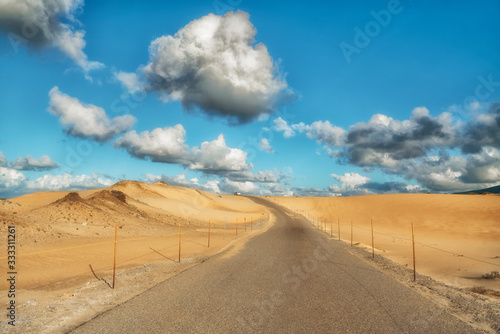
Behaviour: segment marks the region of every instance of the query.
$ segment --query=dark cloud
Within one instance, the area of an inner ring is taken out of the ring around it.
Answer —
[[[500,148],[500,103],[495,103],[490,106],[487,113],[479,116],[473,121],[471,121],[467,126],[463,137],[462,152],[467,154],[480,152],[484,146],[488,146]]]
[[[401,122],[380,114],[374,115],[368,123],[359,123],[351,127],[347,135],[346,148],[342,155],[349,163],[359,166],[389,166],[400,160],[417,158],[425,156],[430,150],[436,147],[448,147],[457,145],[458,131],[452,123],[450,114],[442,114],[438,117],[430,116],[428,110],[424,108],[416,108],[413,112],[410,120]]]

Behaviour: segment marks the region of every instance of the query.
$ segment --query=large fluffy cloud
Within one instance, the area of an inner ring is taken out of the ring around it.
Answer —
[[[16,51],[20,44],[25,44],[33,48],[50,47],[55,47],[59,49],[70,58],[87,73],[91,70],[103,67],[103,64],[93,61],[89,61],[87,56],[83,50],[86,45],[85,38],[85,31],[74,29],[80,24],[75,18],[75,14],[82,10],[84,0],[0,0],[0,30],[5,31],[13,47]]]
[[[28,155],[23,158],[19,157],[14,161],[10,163],[10,167],[17,170],[37,170],[35,171],[48,170],[58,168],[58,166],[48,155],[44,155],[37,159],[31,156],[32,155]]]
[[[185,128],[180,124],[173,127],[157,128],[150,132],[146,131],[138,134],[134,131],[128,132],[124,136],[117,139],[115,143],[115,148],[125,148],[131,155],[141,159],[150,159],[155,162],[159,162],[179,164],[192,170],[198,170],[208,174],[224,175],[234,172],[244,172],[252,169],[252,165],[246,162],[247,157],[247,153],[240,149],[228,147],[222,134],[220,134],[216,140],[203,142],[200,146],[191,148],[185,144],[186,136]]]
[[[85,104],[74,98],[59,91],[57,86],[49,91],[50,101],[49,112],[58,117],[66,132],[72,136],[90,139],[100,142],[103,142],[118,134],[122,133],[128,130],[136,121],[135,117],[128,115],[118,116],[113,119],[109,119],[104,109],[100,107],[90,104]]]
[[[142,70],[146,83],[147,90],[157,92],[163,100],[180,100],[186,110],[197,108],[210,115],[226,116],[239,122],[244,122],[272,112],[275,105],[287,92],[287,83],[278,75],[275,63],[269,54],[265,45],[261,43],[255,44],[254,38],[256,30],[250,21],[247,13],[240,11],[236,12],[228,12],[223,16],[211,14],[191,22],[181,29],[173,36],[162,36],[152,42],[149,49],[150,61]],[[124,84],[133,87],[132,82],[133,76],[122,76]]]

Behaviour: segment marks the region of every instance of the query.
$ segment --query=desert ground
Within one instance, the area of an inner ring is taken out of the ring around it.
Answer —
[[[0,201],[0,228],[6,237],[8,225],[16,225],[17,267],[18,276],[16,300],[18,316],[16,330],[2,324],[2,331],[7,329],[11,332],[65,332],[75,324],[85,322],[100,313],[205,260],[215,254],[230,248],[236,251],[253,236],[266,231],[275,221],[269,209],[244,196],[213,194],[193,189],[168,185],[163,182],[148,184],[132,181],[122,181],[108,188],[73,192],[40,192]],[[484,276],[500,269],[500,195],[454,195],[404,194],[330,198],[273,197],[268,199],[291,210],[331,236],[332,242],[339,238],[350,248],[352,220],[352,246],[357,249],[366,248],[370,253],[372,248],[371,225],[373,221],[375,254],[412,269],[412,222],[414,227],[417,272],[456,288],[466,289],[484,287],[482,291],[495,300],[500,293],[500,280]],[[117,229],[115,289],[111,289],[112,283],[115,225]],[[8,305],[7,287],[1,287],[0,304]],[[7,273],[6,254],[0,254],[0,268]],[[181,233],[181,260],[179,264],[179,226]],[[6,249],[7,240],[5,236],[0,242],[1,249]]]
[[[409,268],[413,268],[412,223],[414,227],[416,262],[417,272],[430,276],[452,286],[469,288],[479,286],[500,290],[500,280],[482,278],[494,271],[500,271],[500,196],[495,195],[399,194],[389,195],[359,196],[340,198],[274,198],[274,201],[304,215],[316,225],[337,237],[340,227],[340,239],[351,244],[351,221],[353,228],[353,246],[368,248],[371,252],[372,242],[371,225],[373,221],[373,241],[375,252]]]

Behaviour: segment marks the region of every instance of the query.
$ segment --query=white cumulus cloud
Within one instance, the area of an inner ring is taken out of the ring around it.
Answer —
[[[22,173],[15,170],[3,167],[0,167],[0,193],[4,193],[8,188],[15,189],[23,185],[27,178]]]
[[[287,84],[277,72],[276,65],[264,44],[255,42],[256,29],[250,21],[248,12],[236,11],[238,12],[228,12],[223,16],[210,14],[190,22],[173,36],[169,35],[160,37],[153,41],[149,47],[150,61],[141,71],[149,91],[156,91],[163,100],[180,100],[187,111],[197,108],[210,115],[224,116],[242,123],[273,112],[274,105],[284,97],[288,97],[292,95],[287,88]]]
[[[240,149],[227,146],[224,135],[220,134],[216,140],[203,142],[199,147],[194,147],[190,148],[185,142],[186,138],[186,132],[184,128],[180,123],[173,127],[159,128],[155,129],[151,132],[147,131],[138,134],[134,131],[127,132],[124,136],[117,139],[115,143],[115,148],[125,148],[130,155],[142,159],[149,159],[156,162],[179,164],[192,170],[198,170],[208,174],[215,174],[220,175],[235,172],[244,172],[252,169],[253,165],[246,162],[247,157],[247,153]]]
[[[90,104],[84,104],[75,98],[60,92],[57,86],[49,91],[50,101],[50,105],[48,111],[59,118],[60,122],[67,133],[73,136],[90,139],[100,142],[103,142],[118,134],[122,133],[128,130],[137,120],[131,115],[118,116],[110,120],[103,108]]]
[[[223,134],[220,134],[218,138],[210,142],[203,142],[200,146],[200,148],[194,147],[191,153],[191,163],[187,166],[190,169],[216,173],[220,172],[243,171],[252,169],[252,165],[246,163],[247,153],[240,149],[236,148],[227,147]]]
[[[148,158],[155,162],[171,163],[184,165],[189,164],[190,147],[185,143],[186,137],[186,132],[184,128],[180,123],[172,127],[158,128],[151,131],[145,131],[139,134],[135,131],[127,132],[124,136],[117,139],[115,142],[115,148],[125,148],[130,155],[142,159]]]

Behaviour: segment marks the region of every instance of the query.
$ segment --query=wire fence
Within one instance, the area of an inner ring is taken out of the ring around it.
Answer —
[[[135,237],[123,237],[128,234],[127,224],[121,224],[119,230],[116,222],[113,230],[114,235],[108,232],[104,240],[48,249],[38,250],[32,248],[29,252],[18,252],[19,271],[23,274],[24,279],[19,288],[24,289],[42,289],[65,282],[72,282],[95,278],[114,288],[117,271],[165,261],[175,263],[192,262],[192,258],[203,254],[211,250],[216,251],[241,236],[264,227],[269,218],[269,213],[263,216],[259,214],[259,219],[254,216],[240,219],[220,221],[213,223],[212,221],[193,223],[187,220],[178,222],[176,226],[165,224],[163,233],[156,235],[147,235]],[[137,227],[129,227],[136,231]],[[4,256],[0,260],[8,258]]]
[[[418,240],[418,226],[414,227],[413,223],[403,226],[398,226],[398,232],[392,232],[385,231],[389,227],[378,227],[375,221],[369,219],[362,223],[330,216],[326,218],[322,215],[311,211],[303,210],[294,206],[287,206],[280,203],[288,209],[301,216],[315,227],[320,230],[330,235],[334,239],[346,241],[352,246],[358,245],[361,243],[372,249],[373,258],[375,255],[375,249],[379,252],[385,252],[384,248],[390,248],[389,243],[404,243],[408,244],[404,252],[406,254],[412,253],[413,261],[414,277],[416,277],[415,259],[416,255],[415,246],[419,246],[420,252],[425,248],[444,255],[452,256],[455,258],[466,259],[479,264],[485,264],[489,266],[493,269],[500,268],[500,264],[460,252],[454,251],[435,244],[433,245]],[[460,264],[448,263],[444,265],[458,267],[457,270],[465,269]],[[406,235],[398,233],[404,229],[408,230]],[[396,245],[393,247],[401,250],[402,245]],[[500,256],[494,256],[490,259],[500,259]],[[428,258],[433,254],[427,254]],[[409,245],[413,245],[413,248]]]

